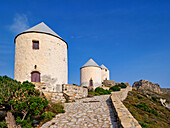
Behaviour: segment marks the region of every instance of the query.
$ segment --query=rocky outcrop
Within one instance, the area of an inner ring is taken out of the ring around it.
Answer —
[[[170,94],[170,88],[161,88],[161,91],[165,94]]]
[[[139,80],[141,81],[134,82],[133,87],[132,85],[133,89],[134,89],[138,91],[147,92],[145,91],[150,91],[155,92],[159,94],[163,93],[162,92],[160,88],[160,85],[156,83],[156,84],[151,82],[147,80]]]

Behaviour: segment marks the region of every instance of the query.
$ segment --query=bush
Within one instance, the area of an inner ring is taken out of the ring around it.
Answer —
[[[122,88],[126,88],[127,86],[123,83],[122,82],[119,86]]]
[[[22,127],[26,127],[31,126],[33,116],[40,116],[40,114],[44,111],[48,104],[48,102],[44,95],[40,97],[40,92],[34,88],[35,86],[35,85],[27,81],[26,81],[22,83],[12,79],[6,76],[1,77],[0,75],[0,104],[5,107],[5,111],[12,111],[12,113],[15,117],[16,118],[17,116],[17,123],[21,125]]]
[[[94,96],[99,96],[100,94],[96,92],[90,91],[89,90],[88,95],[89,97]]]
[[[55,114],[60,113],[65,113],[64,106],[62,104],[50,102],[50,104],[47,108],[47,112],[48,111],[55,113]]]
[[[113,86],[108,90],[113,91],[120,91],[120,88],[117,86]]]
[[[55,117],[55,114],[51,112],[47,112],[49,111],[45,112],[41,115],[42,120],[43,119],[46,123],[46,121],[50,121],[51,119]]]
[[[143,122],[139,123],[142,127],[143,128],[149,128],[151,127],[147,124]]]
[[[7,128],[7,125],[5,121],[1,121],[3,122],[0,122],[0,128]]]
[[[97,87],[95,90],[95,92],[99,93],[101,95],[111,94],[112,93],[108,90],[102,89],[104,88]]]
[[[156,97],[152,97],[153,102],[154,101],[157,101],[157,98]]]
[[[65,113],[65,111],[63,105],[59,104],[55,104],[57,105],[55,106],[57,111],[57,113]]]
[[[135,106],[145,111],[150,112],[150,110],[148,106],[144,103],[140,103]]]
[[[142,99],[142,96],[137,95],[138,100],[139,99]]]
[[[22,119],[18,116],[16,119],[16,122],[22,126],[22,128],[32,128],[31,123],[32,125],[32,121],[28,118],[24,120],[20,120]]]
[[[153,114],[157,116],[158,116],[158,115],[157,111],[153,109],[149,109],[149,107],[144,103],[140,103],[135,106],[143,110]]]

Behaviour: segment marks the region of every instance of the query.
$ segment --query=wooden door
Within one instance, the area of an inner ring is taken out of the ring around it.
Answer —
[[[93,86],[93,81],[94,80],[90,79],[90,86]]]
[[[40,73],[38,72],[32,72],[31,75],[31,82],[40,82]]]

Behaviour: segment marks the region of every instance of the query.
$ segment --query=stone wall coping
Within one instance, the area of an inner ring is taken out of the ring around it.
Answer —
[[[32,82],[30,83],[37,84],[47,84],[44,82]]]
[[[62,85],[70,86],[74,87],[83,88],[83,87],[76,85],[64,84]]]
[[[127,96],[128,91],[132,89],[131,87],[127,87],[126,89],[121,89],[121,91],[113,92],[112,93],[111,97],[113,105],[114,106],[119,119],[121,124],[123,127],[124,128],[142,128],[139,124],[137,120],[135,119],[124,105],[122,102],[122,98],[123,100],[125,96],[126,98]]]

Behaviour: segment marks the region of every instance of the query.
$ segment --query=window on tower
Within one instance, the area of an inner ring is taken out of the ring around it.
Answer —
[[[32,41],[33,43],[33,49],[39,49],[39,41],[32,40],[34,41]]]

